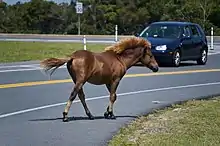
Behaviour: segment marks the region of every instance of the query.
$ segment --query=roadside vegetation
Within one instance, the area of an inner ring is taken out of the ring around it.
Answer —
[[[13,62],[23,61],[38,60],[44,59],[48,57],[65,57],[65,56],[70,54],[76,50],[84,49],[83,48],[83,44],[81,43],[64,43],[52,42],[54,43],[48,42],[14,42],[0,41],[0,63]],[[92,50],[90,51],[98,52],[103,51],[105,47],[110,44],[87,44],[87,50]]]
[[[133,121],[125,127],[121,128],[121,129],[113,138],[109,143],[109,146],[113,146],[136,145],[146,146],[150,145],[161,146],[206,146],[219,146],[220,144],[220,97],[216,97],[208,100],[192,100],[185,103],[181,105],[175,105],[169,108],[163,110],[159,110],[152,114],[146,115],[148,116],[143,116]]]
[[[143,30],[146,25],[155,21],[172,20],[196,22],[200,24],[208,35],[210,35],[210,28],[214,26],[214,35],[220,35],[220,0],[163,0],[106,0],[80,0],[83,4],[84,12],[80,15],[81,25],[81,34],[106,34],[114,34],[115,25],[118,25],[119,35],[132,35]],[[75,8],[76,4],[76,0],[68,0],[58,4],[53,1],[39,0],[33,0],[23,3],[18,0],[16,4],[10,5],[4,2],[0,2],[0,32],[5,33],[25,33],[56,34],[77,34],[78,30],[78,16]]]

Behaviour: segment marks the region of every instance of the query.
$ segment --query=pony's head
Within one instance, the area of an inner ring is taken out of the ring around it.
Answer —
[[[150,69],[154,72],[156,72],[160,69],[159,68],[157,61],[156,61],[154,56],[151,51],[151,46],[147,46],[143,48],[143,56],[140,58],[140,62],[144,65]]]
[[[121,40],[117,43],[113,45],[109,46],[105,48],[106,51],[110,50],[121,56],[125,56],[128,58],[131,56],[135,57],[134,61],[136,62],[140,62],[145,66],[152,70],[153,72],[157,72],[159,69],[158,65],[151,51],[151,46],[150,42],[142,38],[136,37],[132,37],[124,39]]]

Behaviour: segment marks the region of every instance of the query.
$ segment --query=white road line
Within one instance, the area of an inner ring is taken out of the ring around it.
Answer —
[[[209,55],[211,55],[220,54],[220,52],[216,52],[208,54]]]
[[[35,67],[37,68],[33,68],[21,69],[12,69],[4,70],[0,70],[0,73],[9,72],[13,72],[24,71],[28,71],[41,70],[41,68],[39,68]]]
[[[8,72],[12,72],[25,71],[31,71],[38,70],[42,70],[42,68],[38,67],[30,67],[32,68],[20,69],[12,69],[4,70],[0,70],[0,73]],[[58,69],[60,69],[63,68],[61,69],[66,68],[66,66],[62,66]]]
[[[24,71],[28,71],[41,70],[40,66],[38,65],[40,64],[32,64],[28,65],[19,65],[5,66],[0,66],[0,69],[2,68],[8,68],[23,67],[30,67],[28,68],[24,68],[16,69],[12,69],[0,70],[0,72],[0,73],[9,72],[13,72]],[[207,55],[211,55],[220,54],[220,52],[216,52],[214,53],[210,53]],[[64,68],[66,68],[65,64],[66,65],[65,63],[64,65],[59,68],[59,69]]]
[[[130,92],[121,93],[117,94],[118,98],[120,96],[133,95],[143,93],[155,92],[159,91],[163,91],[177,89],[189,88],[205,86],[218,85],[220,85],[220,82],[209,82],[211,83],[198,84],[194,84],[179,86],[175,86],[160,88],[146,90],[142,90]],[[0,119],[12,116],[26,113],[35,111],[44,109],[49,108],[60,106],[66,104],[66,102],[61,102],[63,103],[52,104],[44,106],[36,107],[37,108],[32,108],[24,110],[22,110],[10,113],[0,115]],[[106,96],[99,96],[85,99],[87,100],[85,101],[90,101],[95,100],[107,98],[110,96],[108,95],[104,95]],[[77,103],[81,101],[79,100],[77,100],[72,103]]]
[[[84,38],[76,40],[70,39],[54,39],[56,40],[52,39],[17,39],[19,38],[13,39],[14,38],[10,39],[6,39],[8,38],[4,39],[0,38],[1,41],[15,41],[30,42],[34,42],[32,41],[41,42],[76,42],[81,43],[83,39]],[[111,40],[113,41],[109,40],[87,40],[88,43],[115,43],[115,41]]]
[[[40,70],[40,68],[28,68],[24,69],[12,69],[4,70],[0,70],[0,73],[5,72],[9,72],[22,71],[27,71],[36,70]]]
[[[35,67],[40,65],[38,64],[32,64],[28,65],[6,65],[0,66],[0,70],[2,68],[20,68],[31,67]]]

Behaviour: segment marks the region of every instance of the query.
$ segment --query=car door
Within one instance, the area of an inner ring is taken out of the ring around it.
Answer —
[[[189,56],[190,54],[190,58],[196,58],[200,55],[200,51],[201,51],[203,43],[202,41],[202,37],[200,33],[199,32],[198,28],[194,25],[190,25],[190,27],[192,34],[192,38],[191,36],[193,45],[192,49],[190,49]]]
[[[193,42],[191,36],[191,31],[189,26],[187,25],[188,26],[184,26],[183,29],[183,36],[181,42],[181,46],[182,50],[181,48],[182,54],[182,60],[190,58],[190,53],[193,48]]]

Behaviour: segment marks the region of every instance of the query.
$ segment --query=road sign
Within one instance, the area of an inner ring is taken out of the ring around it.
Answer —
[[[83,12],[83,4],[81,2],[77,2],[76,5],[76,13],[78,14],[82,14]]]

